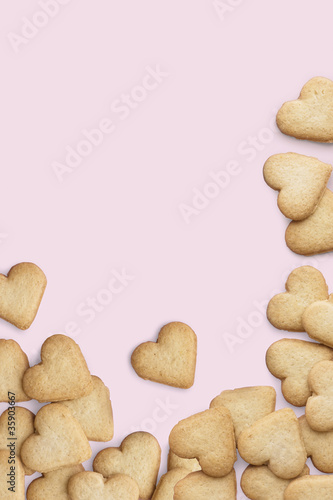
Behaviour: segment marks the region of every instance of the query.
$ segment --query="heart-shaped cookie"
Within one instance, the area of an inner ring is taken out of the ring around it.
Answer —
[[[161,449],[156,438],[149,433],[145,432],[136,432],[126,437],[119,448],[107,448],[98,453],[94,460],[93,465],[94,471],[98,472],[106,478],[116,474],[126,474],[136,481],[139,487],[140,495],[140,499],[145,500],[149,500],[154,492],[161,459]]]
[[[117,474],[112,476],[108,479],[103,478],[101,474],[94,472],[87,471],[76,474],[69,479],[68,486],[68,493],[71,500],[139,500],[139,489],[137,484],[133,479],[126,475],[122,474]]]
[[[333,82],[327,78],[321,77],[314,77],[305,84],[302,89],[299,98],[296,100],[284,103],[277,115],[277,124],[279,128],[283,133],[297,138],[321,142],[333,142]]]
[[[283,395],[288,402],[295,406],[304,406],[311,394],[308,382],[308,376],[313,366],[321,360],[333,360],[333,350],[326,346],[312,342],[309,342],[296,339],[281,339],[270,346],[266,354],[266,363],[269,370],[273,375],[282,381],[281,387]]]
[[[312,430],[306,419],[305,414],[299,418],[299,422],[307,455],[311,458],[315,467],[322,472],[327,473],[333,473],[333,431],[329,432],[319,432]]]
[[[311,266],[303,266],[293,270],[288,278],[285,286],[286,292],[275,295],[270,301],[267,308],[267,318],[273,326],[279,329],[298,332],[304,331],[302,320],[303,313],[308,306],[314,302],[328,299],[328,288],[325,279],[320,271]]]
[[[42,402],[53,402],[76,399],[87,395],[91,393],[93,389],[93,382],[85,360],[78,345],[71,338],[64,335],[57,334],[50,337],[43,343],[41,350],[41,363],[30,368],[25,372],[23,380],[23,387],[25,392],[32,398]]]
[[[236,460],[236,454],[234,430],[231,414],[227,408],[222,407],[214,408],[198,413],[180,421],[171,431],[169,438],[170,449],[177,455],[183,458],[197,458],[204,473],[214,477],[221,477],[226,475],[231,471]]]
[[[137,374],[144,379],[180,388],[190,388],[194,382],[196,364],[197,348],[197,337],[193,330],[186,324],[179,322],[173,322],[164,326],[159,333],[157,342],[146,342],[138,346],[134,351],[131,358],[132,365]]]
[[[317,207],[316,211],[309,217],[301,221],[292,221],[287,228],[285,236],[287,246],[295,253],[303,255],[312,255],[332,251],[333,249],[333,193],[327,188]]]
[[[315,364],[309,374],[308,379],[309,387],[313,395],[308,400],[306,406],[306,419],[311,428],[316,431],[321,432],[333,431],[333,360],[326,360]]]
[[[32,263],[20,263],[11,268],[7,276],[0,274],[0,318],[6,320],[22,330],[29,328],[35,318],[46,287],[47,281],[43,272],[39,267]]]
[[[310,216],[315,210],[324,193],[328,181],[332,171],[332,166],[322,162],[316,158],[302,155],[295,153],[285,153],[271,156],[265,163],[263,171],[266,183],[273,189],[279,191],[278,200],[278,206],[282,213],[288,218],[295,220],[302,220]]]
[[[269,469],[277,476],[283,479],[291,479],[300,475],[304,467],[307,457],[302,438],[299,424],[295,414],[290,408],[284,408],[268,415],[254,423],[250,428],[246,429],[240,434],[238,442],[238,449],[241,456],[245,461],[252,465],[268,465]]]
[[[284,500],[284,494],[285,490],[292,480],[293,479],[283,479],[279,478],[272,473],[267,466],[254,466],[250,465],[245,470],[241,478],[241,487],[245,495],[252,500]],[[309,469],[306,465],[299,477],[309,474]]]
[[[306,309],[302,317],[302,322],[305,330],[310,337],[315,340],[333,348],[333,294],[329,296],[328,300],[315,302]]]
[[[47,473],[31,482],[27,490],[27,500],[69,500],[67,489],[69,479],[74,475],[85,470],[81,464],[70,467],[66,467]]]
[[[104,384],[101,379],[95,376],[92,376],[93,386],[93,391],[88,395],[74,400],[66,401],[62,401],[61,403],[69,408],[82,427],[89,441],[109,441],[113,438],[114,430],[113,416],[110,398],[110,391]],[[98,412],[96,412],[96,408],[98,408]]]
[[[22,350],[18,343],[13,340],[0,339],[0,402],[8,402],[8,397],[14,398],[15,402],[21,402],[30,400],[31,398],[24,392],[22,382],[24,374],[29,367],[29,362],[27,356]]]
[[[174,500],[236,500],[236,478],[235,471],[233,470],[227,475],[220,478],[211,477],[205,474],[201,471],[193,472],[177,483],[174,489]]]
[[[54,403],[42,407],[36,415],[34,424],[36,433],[28,437],[21,447],[21,457],[24,465],[31,469],[44,473],[52,471],[62,467],[67,467],[80,464],[91,457],[91,449],[88,441],[79,422],[73,417],[71,411],[60,403]]]
[[[162,476],[159,481],[155,491],[153,495],[152,500],[173,500],[174,496],[174,488],[176,484],[190,473],[189,470],[182,468],[175,468]]]
[[[332,500],[333,496],[333,476],[321,475],[307,475],[309,476],[304,476],[293,481],[289,484],[285,491],[284,500]]]
[[[179,457],[170,450],[169,451],[167,465],[168,471],[169,471],[175,468],[182,468],[186,469],[190,472],[193,472],[201,470],[200,464],[196,458],[192,459],[187,459]]]
[[[9,464],[9,451],[0,450],[0,496],[1,500],[25,500],[25,478],[24,469],[20,460],[17,456],[15,459],[15,463]]]

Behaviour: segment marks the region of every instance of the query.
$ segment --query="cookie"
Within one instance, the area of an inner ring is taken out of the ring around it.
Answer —
[[[236,478],[235,472],[233,469],[229,474],[221,478],[211,477],[205,474],[201,471],[193,472],[177,483],[174,489],[174,500],[235,500],[237,491]]]
[[[210,403],[210,408],[221,407],[225,407],[229,409],[234,425],[236,440],[237,441],[240,434],[244,429],[251,426],[254,422],[270,413],[275,411],[276,395],[275,389],[273,387],[265,386],[258,386],[254,387],[239,388],[232,390],[225,390]]]
[[[290,274],[285,285],[286,292],[275,295],[270,301],[267,308],[267,318],[274,327],[283,330],[298,332],[304,331],[304,327],[302,321],[303,314],[306,308],[314,302],[328,299],[328,288],[325,279],[320,271],[311,266],[303,266],[293,270]]]
[[[311,216],[301,221],[292,221],[287,228],[285,236],[286,243],[290,250],[298,254],[305,255],[313,255],[332,251],[333,247],[333,193],[327,188],[316,210]]]
[[[241,478],[241,487],[245,495],[252,500],[284,500],[284,491],[293,479],[283,479],[279,478],[272,473],[267,466],[254,466],[250,465],[244,471]],[[305,465],[303,470],[299,477],[309,474],[309,468]]]
[[[81,464],[73,466],[61,468],[51,472],[49,472],[31,482],[27,490],[27,500],[70,500],[67,490],[68,480],[74,475],[85,470]]]
[[[25,392],[32,398],[42,402],[56,402],[64,400],[70,400],[89,395],[93,389],[93,382],[85,360],[78,345],[71,338],[64,335],[57,334],[46,339],[41,348],[41,363],[29,368],[25,373],[23,379],[23,387]]]
[[[333,432],[317,432],[312,429],[307,422],[305,415],[304,415],[299,418],[299,422],[305,447],[308,457],[311,457],[313,463],[316,468],[322,472],[327,473],[333,473]]]
[[[152,500],[173,500],[174,496],[174,488],[176,484],[190,473],[189,470],[182,468],[176,468],[163,475],[160,479],[152,498]]]
[[[305,311],[302,318],[304,328],[310,338],[322,343],[333,348],[333,294],[326,301],[318,301],[310,305]]]
[[[12,398],[14,394],[15,402],[23,402],[32,399],[24,392],[22,382],[24,374],[29,367],[29,362],[27,356],[22,350],[18,343],[13,340],[0,339],[0,402],[8,402],[9,392],[10,392]]]
[[[295,414],[290,408],[286,408],[277,411],[266,416],[254,423],[251,427],[246,429],[240,434],[238,442],[238,450],[242,458],[251,465],[268,465],[268,468],[277,476],[283,479],[291,479],[300,475],[304,467],[307,457],[302,438],[299,424]]]
[[[278,112],[276,120],[280,131],[285,134],[300,139],[329,143],[333,142],[333,82],[327,78],[321,77],[314,77],[305,84],[302,89],[298,99],[284,103]]]
[[[101,379],[95,376],[92,376],[93,386],[93,390],[89,395],[73,400],[60,402],[69,408],[74,416],[80,423],[89,441],[100,441],[104,442],[109,441],[113,438],[114,431],[113,416],[110,398],[110,391],[104,384]]]
[[[0,318],[4,319],[18,328],[24,330],[28,329],[31,325],[35,318],[46,287],[47,281],[43,272],[39,267],[32,263],[24,263],[16,264],[11,268],[7,276],[0,274]]]
[[[325,360],[314,365],[309,374],[308,379],[309,387],[313,395],[308,400],[306,406],[306,418],[308,423],[313,430],[320,432],[324,432],[333,431],[333,360]]]
[[[197,337],[193,330],[186,324],[179,322],[173,322],[164,326],[160,331],[158,337],[157,342],[146,342],[138,346],[134,351],[131,358],[131,362],[134,369],[141,378],[183,389],[190,388],[194,383],[196,365],[197,349]]]
[[[318,204],[324,193],[328,181],[332,171],[332,166],[322,162],[316,158],[302,155],[295,153],[284,153],[271,156],[265,163],[263,171],[265,182],[273,189],[279,191],[278,200],[278,206],[281,212],[288,218],[295,220],[302,220],[308,217],[315,211]]]
[[[312,342],[295,339],[281,339],[270,346],[266,354],[266,363],[269,371],[276,377],[282,381],[281,388],[284,398],[291,404],[299,407],[305,405],[311,393],[308,383],[308,376],[313,366],[321,360],[333,360],[333,350],[326,346]]]
[[[286,489],[285,492],[284,500],[332,500],[333,496],[333,476],[319,475],[309,475],[297,479],[291,482]]]
[[[77,465],[90,458],[91,454],[91,449],[88,441],[79,422],[73,417],[71,411],[60,403],[54,403],[42,407],[36,415],[34,424],[36,433],[28,437],[21,447],[21,457],[25,466],[41,473],[46,473],[62,467],[67,467]]]
[[[170,449],[177,455],[183,458],[197,458],[204,474],[214,477],[221,477],[230,473],[236,460],[236,454],[234,430],[231,415],[228,409],[223,407],[214,408],[198,413],[180,421],[172,430],[169,437],[169,441]]]
[[[32,412],[25,408],[17,406],[3,412],[0,418],[0,450],[8,450],[8,444],[11,443],[16,456],[20,458],[20,450],[23,443],[30,435],[34,433],[34,420],[35,416]],[[32,475],[35,471],[28,468],[23,465],[24,469],[26,475]]]
[[[0,496],[1,500],[25,500],[25,476],[24,469],[20,460],[18,457],[10,459],[11,460],[16,460],[12,463],[9,463],[9,454],[8,451],[0,450]]]
[[[130,477],[123,474],[116,474],[107,479],[105,479],[102,475],[95,472],[86,471],[76,474],[69,479],[68,486],[68,492],[71,500],[139,500],[139,489],[137,483],[132,479]]]
[[[107,448],[99,452],[95,458],[93,464],[94,471],[100,473],[106,478],[118,473],[127,475],[136,481],[139,487],[140,497],[141,500],[149,500],[154,492],[161,459],[161,449],[156,438],[149,433],[145,432],[135,432],[126,437],[119,448]]]
[[[193,472],[201,470],[200,464],[196,458],[192,459],[187,459],[179,457],[170,450],[169,451],[167,465],[168,471],[169,471],[175,468],[182,468],[186,469],[190,472]]]

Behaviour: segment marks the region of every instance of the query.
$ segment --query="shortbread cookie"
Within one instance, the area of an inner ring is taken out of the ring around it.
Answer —
[[[177,455],[183,458],[197,458],[204,473],[214,477],[221,477],[226,475],[231,471],[236,460],[236,454],[234,430],[231,415],[228,409],[223,407],[214,408],[198,413],[180,421],[172,430],[169,437],[169,444],[172,451]]]
[[[188,470],[189,472],[193,472],[201,470],[200,464],[196,458],[192,459],[187,459],[179,457],[170,450],[169,451],[167,465],[168,471],[169,471],[175,468],[184,468]]]
[[[328,252],[333,250],[333,193],[327,188],[316,210],[311,216],[301,221],[292,221],[287,228],[285,236],[287,246],[295,253],[303,255],[313,255]]]
[[[269,302],[267,310],[267,317],[271,324],[278,329],[299,332],[304,331],[304,327],[302,323],[302,316],[306,308],[314,302],[328,299],[328,288],[325,279],[320,271],[311,266],[302,266],[292,271],[288,278],[285,286],[286,292],[275,295]]]
[[[95,472],[86,471],[88,472],[82,472],[71,477],[68,483],[68,492],[71,500],[139,500],[139,489],[137,483],[130,477],[123,474],[116,474],[107,479],[105,479],[102,475]]]
[[[248,463],[254,465],[268,465],[269,469],[277,476],[283,479],[289,479],[294,478],[300,475],[304,467],[307,457],[302,438],[299,424],[295,414],[290,408],[286,408],[277,411],[266,416],[254,423],[251,427],[246,429],[240,434],[238,442],[238,449],[241,456]]]
[[[163,475],[160,479],[152,498],[152,500],[173,500],[174,496],[174,488],[176,484],[190,473],[189,470],[182,468],[176,468]]]
[[[229,409],[234,425],[236,440],[237,441],[240,434],[244,429],[251,426],[256,421],[270,413],[275,411],[276,395],[275,389],[273,387],[265,386],[258,386],[254,387],[248,387],[231,390],[224,390],[220,395],[213,399],[210,405],[210,408],[221,407],[225,407]]]
[[[9,397],[8,393],[11,392],[10,397],[14,397],[16,403],[30,400],[31,398],[24,392],[22,382],[24,374],[29,367],[29,362],[27,356],[22,350],[18,343],[13,340],[0,339],[0,402],[7,402]]]
[[[314,77],[305,84],[302,89],[298,99],[284,103],[277,115],[277,124],[282,133],[299,139],[330,143],[333,142],[333,82],[327,78],[321,77]]]
[[[250,465],[245,470],[241,478],[241,487],[245,495],[252,500],[284,500],[284,491],[293,479],[283,479],[279,478],[272,473],[267,466],[254,466]],[[305,465],[303,470],[299,477],[309,474],[309,469],[307,465]]]
[[[315,340],[333,348],[333,293],[328,300],[322,301],[318,301],[310,305],[305,311],[302,318],[303,325],[305,330],[310,337]]]
[[[11,444],[16,456],[20,457],[20,451],[23,443],[30,435],[34,433],[34,420],[35,416],[32,412],[25,408],[17,406],[11,408],[11,410],[7,410],[3,412],[0,418],[0,450],[8,450],[8,445]],[[28,468],[23,464],[26,476],[34,473],[35,471]]]
[[[307,455],[311,458],[315,467],[322,472],[327,473],[333,473],[333,431],[329,432],[317,432],[312,429],[307,422],[305,415],[304,415],[299,418],[299,422]]]
[[[34,320],[36,315],[46,287],[47,281],[43,272],[39,267],[32,263],[25,263],[16,264],[11,268],[7,276],[0,274],[0,318],[4,319],[22,330],[28,329]]]
[[[42,402],[53,402],[76,399],[90,394],[93,389],[93,382],[85,360],[78,345],[71,338],[64,335],[57,334],[50,337],[43,343],[41,350],[41,363],[30,368],[25,372],[23,380],[23,387],[25,392],[32,398]]]
[[[107,448],[99,452],[95,458],[93,464],[94,471],[98,472],[107,478],[116,473],[125,474],[129,476],[136,481],[139,487],[140,495],[140,500],[149,500],[154,492],[161,459],[161,449],[156,438],[149,433],[145,432],[135,432],[126,437],[119,448]]]
[[[237,487],[235,471],[233,470],[227,475],[220,478],[211,477],[203,473],[201,470],[190,474],[176,484],[174,491],[174,500],[236,500]]]
[[[281,339],[270,346],[266,354],[266,363],[269,370],[273,375],[282,381],[281,388],[283,395],[288,402],[295,406],[304,406],[311,395],[311,392],[308,383],[308,375],[313,366],[320,361],[333,359],[333,350],[326,346],[312,342],[304,341],[296,339]]]
[[[131,358],[131,362],[134,369],[139,376],[144,379],[180,388],[190,388],[194,382],[196,365],[197,349],[197,337],[193,330],[186,324],[179,322],[173,322],[164,326],[159,333],[157,342],[146,342],[138,346],[134,351]]]
[[[25,500],[25,476],[24,469],[20,460],[18,457],[15,457],[15,462],[9,463],[9,451],[0,450],[0,496],[1,500]]]
[[[27,490],[27,500],[70,500],[67,490],[68,480],[74,475],[85,470],[81,464],[74,466],[61,468],[51,472],[49,472],[38,478],[33,481],[30,484]]]
[[[73,417],[71,411],[60,403],[54,403],[42,407],[36,415],[34,424],[36,433],[28,437],[21,447],[21,455],[23,463],[29,468],[42,473],[46,473],[62,467],[67,467],[79,464],[90,458],[92,452],[88,441],[79,422]]]
[[[306,418],[308,423],[313,430],[320,432],[324,432],[333,431],[333,360],[325,360],[314,365],[309,374],[308,381],[312,395],[308,400],[306,406]]]
[[[279,191],[278,200],[278,206],[282,213],[288,218],[295,220],[302,220],[310,216],[315,210],[324,193],[328,181],[332,171],[332,166],[322,162],[316,158],[302,155],[295,153],[284,153],[271,156],[265,163],[263,171],[266,183],[272,188]]]
[[[89,441],[101,441],[105,442],[112,439],[114,432],[113,416],[110,398],[110,391],[104,384],[101,379],[95,376],[92,376],[93,386],[93,391],[88,395],[78,399],[67,401],[62,401],[61,403],[68,407],[81,425]]]
[[[333,496],[333,476],[321,475],[309,475],[297,479],[291,482],[285,491],[284,500],[332,500]]]

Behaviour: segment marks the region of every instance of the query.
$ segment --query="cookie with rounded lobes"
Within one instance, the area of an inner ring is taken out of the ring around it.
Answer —
[[[284,500],[284,491],[293,479],[283,479],[279,478],[272,473],[267,466],[254,466],[250,465],[244,470],[241,480],[241,487],[245,495],[252,500]],[[307,465],[305,465],[303,470],[299,477],[309,474],[309,469]]]
[[[39,267],[32,263],[25,262],[16,265],[11,268],[7,276],[0,274],[0,318],[4,319],[20,329],[25,330],[30,327],[35,318],[41,302],[47,283],[46,276]]]
[[[146,432],[134,432],[126,437],[122,442],[120,448],[108,448],[104,449],[97,454],[93,463],[93,469],[107,478],[115,474],[124,474],[129,476],[136,481],[139,487],[140,497],[141,500],[149,500],[154,492],[161,459],[161,449],[158,442],[154,436]]]
[[[299,422],[305,447],[308,457],[311,457],[313,463],[316,468],[322,472],[327,473],[333,473],[333,432],[317,432],[312,429],[307,422],[305,415],[304,415],[299,418]]]
[[[232,390],[228,390],[222,391],[220,395],[214,398],[210,404],[210,408],[221,407],[225,407],[229,409],[234,425],[236,440],[237,441],[240,434],[244,429],[251,426],[256,421],[270,413],[275,411],[276,397],[276,393],[274,388],[269,386],[258,386],[254,387],[249,387],[239,388]]]
[[[93,389],[93,382],[85,360],[79,347],[72,338],[60,334],[56,334],[46,339],[41,348],[41,363],[29,368],[25,373],[23,379],[23,387],[25,392],[32,398],[42,402],[55,402],[80,398],[91,393]]]
[[[290,483],[286,489],[285,492],[284,500],[331,500],[333,497],[333,476],[321,475],[309,475],[298,478]]]
[[[93,386],[93,391],[88,395],[74,400],[62,401],[61,403],[69,408],[74,416],[80,423],[89,441],[100,441],[104,442],[109,441],[113,438],[114,431],[113,416],[110,398],[110,392],[99,377],[92,376]]]
[[[302,155],[295,153],[284,153],[271,156],[265,163],[263,171],[266,183],[273,189],[279,191],[278,200],[278,206],[281,212],[288,218],[295,220],[302,220],[310,216],[315,210],[324,193],[328,181],[332,171],[332,166],[322,162],[316,158]]]
[[[34,420],[35,416],[32,412],[25,408],[16,406],[6,410],[1,414],[0,421],[0,450],[8,450],[8,445],[10,441],[15,440],[15,456],[20,458],[20,450],[23,443],[30,435],[34,433]],[[26,475],[32,475],[35,471],[28,468],[23,465],[24,469]]]
[[[209,499],[220,500],[236,500],[237,487],[235,471],[233,469],[229,474],[221,478],[211,477],[205,474],[201,471],[193,472],[177,483],[174,489],[174,500],[205,500]]]
[[[311,216],[301,221],[292,221],[288,226],[286,230],[285,237],[286,243],[289,249],[298,254],[305,255],[313,255],[328,252],[333,250],[333,193],[327,188],[316,210]]]
[[[179,322],[171,322],[163,327],[160,331],[158,337],[157,342],[146,342],[138,346],[132,354],[131,361],[133,367],[136,372],[141,378],[183,389],[190,388],[194,383],[196,365],[197,349],[197,337],[193,330],[186,324]]]
[[[184,478],[190,473],[189,470],[182,468],[175,468],[162,476],[159,481],[155,491],[153,495],[152,500],[173,500],[174,496],[174,487],[180,480]]]
[[[73,476],[69,479],[68,486],[69,499],[74,500],[139,500],[139,489],[137,483],[131,478],[123,474],[115,474],[106,479],[102,475],[95,472],[85,471],[87,472],[81,472]]]
[[[27,356],[22,350],[18,343],[13,340],[0,339],[0,402],[8,402],[8,393],[11,392],[11,398],[14,394],[15,399],[15,403],[27,401],[32,399],[24,392],[22,382],[24,374],[29,367],[29,362]]]
[[[89,459],[92,452],[88,441],[79,422],[73,416],[69,409],[59,403],[54,403],[42,407],[36,415],[34,424],[36,433],[28,437],[21,447],[21,457],[25,466],[41,473],[47,473],[62,467],[67,467],[77,465]]]
[[[27,500],[70,500],[67,490],[68,480],[74,475],[85,470],[82,464],[62,468],[54,471],[43,474],[43,477],[40,477],[31,482],[27,490]]]
[[[269,371],[276,377],[282,381],[281,388],[284,398],[291,404],[298,407],[304,406],[311,395],[311,391],[308,382],[308,376],[313,366],[320,361],[333,359],[333,350],[326,346],[312,342],[295,339],[281,339],[270,346],[266,354],[266,363]]]
[[[182,468],[186,469],[190,472],[193,472],[201,470],[200,464],[196,458],[192,459],[187,459],[179,457],[170,450],[169,450],[167,463],[167,467],[168,471],[169,471],[176,468]]]
[[[306,418],[309,425],[314,431],[323,432],[333,431],[333,360],[325,360],[314,365],[309,374],[308,381],[312,395],[308,400],[306,406]]]
[[[172,451],[177,455],[183,458],[197,458],[204,474],[214,477],[221,477],[227,475],[231,471],[236,460],[236,453],[234,429],[231,415],[228,409],[223,407],[217,407],[198,413],[180,421],[172,430],[169,437],[169,444]]]
[[[25,476],[24,469],[20,460],[18,457],[15,460],[15,466],[13,465],[11,466],[15,468],[15,475],[8,476],[14,469],[10,470],[10,466],[8,462],[8,451],[0,450],[0,496],[1,500],[25,500]]]
[[[303,315],[302,320],[305,330],[309,337],[315,340],[333,348],[333,294],[331,294],[328,299],[329,300],[315,302],[306,309]]]
[[[298,99],[284,103],[278,112],[276,121],[281,132],[287,135],[295,137],[299,139],[330,143],[333,142],[333,82],[327,78],[321,77],[314,77],[307,82],[303,87]]]
[[[303,266],[293,270],[288,278],[285,286],[286,292],[275,295],[270,301],[267,308],[267,318],[274,327],[283,330],[299,332],[304,331],[302,320],[303,313],[308,306],[317,301],[327,300],[329,296],[328,293],[328,287],[322,273],[318,270],[311,266]]]
[[[268,468],[277,476],[283,479],[291,479],[300,475],[304,467],[307,457],[303,442],[299,424],[295,413],[290,408],[285,408],[277,411],[266,416],[254,423],[251,427],[246,429],[240,434],[238,442],[238,449],[241,456],[245,461],[252,465],[268,465]]]

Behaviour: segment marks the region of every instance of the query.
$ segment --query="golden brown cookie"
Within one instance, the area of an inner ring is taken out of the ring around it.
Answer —
[[[307,422],[305,415],[304,415],[299,418],[299,422],[307,455],[311,458],[315,467],[322,472],[327,473],[333,473],[333,431],[329,432],[317,432],[312,429]]]
[[[95,472],[85,471],[87,472],[81,472],[71,477],[68,483],[68,492],[71,500],[139,500],[139,489],[137,483],[130,477],[123,474],[116,474],[107,479],[105,479],[102,475]]]
[[[333,431],[333,360],[326,360],[315,364],[309,374],[308,379],[309,387],[313,395],[308,400],[306,406],[306,418],[308,423],[313,430],[320,432],[324,432]]]
[[[26,401],[32,399],[24,392],[22,382],[24,374],[29,367],[29,362],[27,356],[22,350],[18,343],[13,340],[0,339],[0,402],[7,402],[9,398],[14,398],[15,403]]]
[[[153,495],[152,500],[173,500],[174,496],[174,488],[176,484],[190,473],[189,470],[182,468],[176,468],[161,476],[155,491]]]
[[[167,465],[168,471],[169,471],[175,468],[184,468],[188,470],[189,472],[193,472],[201,470],[200,464],[196,458],[192,459],[187,459],[179,457],[170,450],[169,451]]]
[[[333,496],[333,476],[322,475],[318,476],[314,475],[309,475],[298,478],[290,483],[286,489],[285,492],[284,500],[332,500]]]
[[[43,476],[36,479],[30,484],[27,490],[27,500],[71,500],[67,491],[68,480],[74,475],[85,470],[81,464],[74,466],[61,468],[51,472],[43,474]]]
[[[236,500],[237,487],[235,471],[233,469],[229,474],[221,478],[211,477],[205,474],[201,471],[193,472],[177,483],[174,489],[174,500]]]
[[[138,346],[134,351],[131,358],[131,362],[134,369],[139,376],[144,379],[180,388],[189,388],[193,385],[194,381],[196,365],[197,347],[197,337],[193,330],[186,324],[179,322],[173,322],[164,326],[159,333],[157,342],[146,342]]]
[[[0,496],[1,500],[25,500],[25,476],[24,469],[20,460],[18,457],[12,458],[9,459],[9,455],[8,451],[0,450]]]
[[[333,294],[327,299],[329,300],[315,302],[308,307],[303,314],[302,321],[306,332],[311,338],[328,346],[333,347]]]

